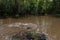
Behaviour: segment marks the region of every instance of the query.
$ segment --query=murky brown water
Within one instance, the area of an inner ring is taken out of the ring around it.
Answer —
[[[24,26],[24,25],[33,26],[35,27],[37,25],[40,30],[40,32],[44,32],[44,33],[47,33],[50,38],[50,40],[60,40],[60,18],[52,17],[51,16],[39,16],[37,17],[37,16],[28,16],[28,17],[19,18],[19,19],[13,19],[14,18],[0,19],[0,40],[10,40],[8,39],[8,36],[13,35],[19,32],[21,29],[19,27],[22,27],[22,25]],[[22,24],[21,26],[18,25],[18,27],[13,26],[11,27],[11,25],[17,25],[15,23],[20,23],[21,24],[21,23],[24,23],[24,24]],[[9,25],[10,25],[10,28]],[[35,24],[37,24],[35,25]]]

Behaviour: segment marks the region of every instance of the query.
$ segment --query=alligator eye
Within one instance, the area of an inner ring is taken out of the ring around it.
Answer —
[[[29,27],[27,27],[27,29],[32,29]]]

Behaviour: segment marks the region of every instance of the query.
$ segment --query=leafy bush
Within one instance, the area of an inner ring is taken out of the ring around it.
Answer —
[[[18,34],[12,37],[12,40],[48,40],[48,39],[47,35],[46,35],[42,33],[43,34],[32,32],[26,32],[28,33],[24,33],[22,36]]]
[[[57,12],[57,13],[54,12],[56,11],[54,10],[60,10],[60,4],[59,0],[55,1],[57,0],[1,0],[0,3],[0,16],[4,17],[2,16],[7,17],[5,16],[9,17],[7,16],[12,17],[22,16],[23,14],[23,16],[26,15],[41,15],[50,14],[48,15],[52,14],[59,14],[58,13],[58,11]],[[57,6],[57,4],[58,4],[58,5]]]

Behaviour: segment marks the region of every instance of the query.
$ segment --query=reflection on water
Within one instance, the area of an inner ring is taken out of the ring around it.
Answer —
[[[47,35],[48,35],[50,40],[60,40],[59,36],[60,38],[59,34],[60,35],[59,29],[60,31],[60,18],[58,18],[47,16],[37,16],[39,17],[33,16],[28,16],[30,17],[26,17],[17,19],[10,18],[4,19],[0,19],[0,40],[6,40],[4,39],[9,40],[8,38],[11,38],[9,37],[21,31],[22,30],[26,31],[26,30],[29,26],[31,29],[29,30],[35,31],[46,34]]]

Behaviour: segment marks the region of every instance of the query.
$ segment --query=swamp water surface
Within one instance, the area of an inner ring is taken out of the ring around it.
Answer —
[[[49,40],[60,40],[60,18],[53,17],[49,16],[37,16],[39,17],[35,16],[27,16],[29,17],[17,18],[19,19],[10,18],[4,19],[0,19],[0,40],[11,40],[11,37],[10,36],[14,35],[19,32],[23,29],[26,31],[27,26],[28,27],[31,27],[31,30],[34,31],[45,33],[47,36],[48,34]]]

